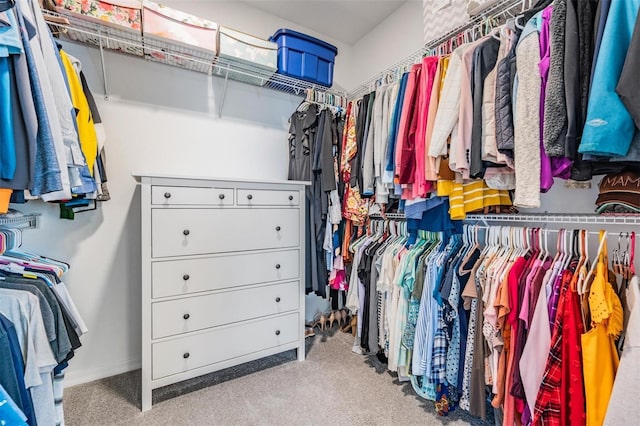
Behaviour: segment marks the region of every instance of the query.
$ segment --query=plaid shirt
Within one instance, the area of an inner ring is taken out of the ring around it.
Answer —
[[[562,406],[561,393],[562,371],[562,356],[563,316],[566,294],[569,287],[570,280],[565,277],[570,272],[564,271],[558,304],[556,319],[553,332],[549,354],[542,382],[536,399],[532,422],[533,425],[554,426],[561,426],[561,410]]]
[[[560,294],[552,338],[550,351],[542,383],[536,399],[533,417],[533,425],[553,426],[569,424],[579,426],[585,424],[585,403],[582,370],[581,337],[583,330],[580,314],[581,308],[579,298],[572,285],[576,277],[571,271],[563,271]]]
[[[560,291],[562,286],[561,283],[563,274],[562,273],[557,276],[552,285],[552,289],[548,299],[548,309],[550,325],[552,333],[554,328],[558,305]]]
[[[436,384],[446,384],[446,362],[448,349],[448,344],[446,330],[446,325],[443,314],[443,309],[440,305],[438,308],[438,322],[433,346],[432,359],[432,368],[430,382]]]

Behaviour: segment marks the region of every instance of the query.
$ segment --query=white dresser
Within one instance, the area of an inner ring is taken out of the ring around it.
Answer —
[[[157,174],[133,173],[141,185],[142,243],[142,411],[152,408],[152,389],[295,348],[300,362],[305,358],[304,329],[304,293],[305,183],[289,181],[244,181],[210,178],[169,176]]]

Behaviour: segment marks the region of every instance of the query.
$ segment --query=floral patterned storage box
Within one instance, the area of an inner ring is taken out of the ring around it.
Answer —
[[[57,11],[68,18],[73,28],[78,28],[79,31],[68,30],[68,34],[71,39],[81,42],[101,45],[98,37],[81,31],[85,30],[95,33],[95,24],[100,24],[100,31],[109,38],[102,41],[103,47],[141,56],[143,55],[142,44],[142,0],[55,0]]]
[[[143,32],[145,48],[145,55],[151,59],[204,72],[209,71],[216,55],[216,44],[218,27],[216,23],[167,7],[157,3],[145,0],[143,4]]]
[[[246,68],[256,72],[253,73],[261,77],[248,75],[244,73],[229,71],[229,78],[253,84],[264,85],[277,70],[277,44],[230,28],[221,26],[218,33],[218,50],[220,66],[216,68],[215,74],[223,76],[227,73],[224,64],[230,62],[234,64],[239,68]]]

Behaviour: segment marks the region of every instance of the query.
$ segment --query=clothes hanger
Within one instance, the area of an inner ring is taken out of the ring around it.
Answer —
[[[570,232],[565,232],[565,255],[561,269],[565,271],[568,267],[573,257],[573,249],[574,251],[573,242],[573,230]]]
[[[552,268],[559,262],[562,256],[562,246],[564,229],[560,229],[558,232],[558,236],[556,242],[556,253],[552,260],[551,267]]]
[[[503,227],[500,232],[500,248],[496,256],[496,261],[492,263],[488,269],[489,273],[493,275],[501,271],[505,263],[509,261],[511,252],[511,243],[510,239],[511,227]]]
[[[489,34],[491,31],[491,22],[489,17],[485,17],[483,20],[482,30],[485,36],[489,35]]]
[[[60,277],[65,272],[69,269],[68,268],[64,268],[58,265],[54,264],[36,261],[25,261],[25,260],[10,256],[10,255],[14,253],[6,253],[0,256],[0,265],[15,265],[19,266],[23,268],[30,268],[42,270],[44,272],[52,272]]]
[[[302,100],[296,109],[297,112],[306,112],[311,104],[311,102],[306,99]]]
[[[588,262],[589,256],[589,244],[588,246],[589,231],[588,233],[585,229],[581,230],[582,236],[582,238],[584,242],[583,246],[584,256],[587,260]]]
[[[499,247],[497,243],[497,235],[499,231],[500,226],[494,226],[490,228],[489,233],[489,238],[487,246],[488,250],[486,254],[487,257],[493,257],[493,256]]]
[[[70,266],[69,264],[61,261],[26,251],[17,249],[4,253],[4,256],[10,257],[21,261],[25,261],[33,263],[37,263],[45,265],[49,265],[57,267],[61,269],[65,272],[69,270]]]
[[[598,263],[604,263],[604,252],[606,249],[606,243],[607,231],[601,229],[599,238],[600,240],[599,246],[596,255],[596,261],[592,262],[592,264],[583,282],[583,286],[581,290],[580,294],[584,294],[586,290],[586,286],[589,282],[591,277],[593,274]],[[609,267],[606,264],[605,267]]]
[[[498,28],[494,28],[490,33],[491,37],[497,40],[497,41],[501,41],[502,27],[496,27]]]
[[[515,227],[511,227],[510,234],[510,238],[511,244],[513,248],[511,255],[511,260],[515,259],[520,250],[519,230]]]
[[[578,245],[577,243],[578,249],[578,263],[577,270],[584,266],[588,266],[589,262],[589,259],[587,255],[586,244],[586,239],[583,230],[577,230]]]
[[[521,230],[521,234],[520,236],[523,248],[524,253],[523,256],[529,253],[530,251],[529,238],[529,229],[526,227],[522,227]]]
[[[635,232],[631,232],[630,239],[630,243],[629,266],[629,270],[631,277],[635,276],[636,275],[635,266],[635,254],[636,236]]]
[[[618,235],[617,244],[617,248],[614,249],[612,253],[612,269],[615,274],[619,276],[623,275],[624,264],[621,246],[621,241],[623,237],[623,233],[621,231]]]
[[[516,244],[518,248],[518,249],[515,254],[515,257],[521,257],[525,255],[526,254],[526,250],[524,234],[524,230],[521,226],[520,228],[516,228],[515,233]]]
[[[463,225],[463,231],[462,236],[463,244],[466,246],[470,245],[469,244],[469,229],[471,225],[465,225],[467,224]]]
[[[548,229],[545,228],[541,230],[541,233],[540,238],[542,247],[540,261],[544,262],[548,259],[549,255],[548,244]]]

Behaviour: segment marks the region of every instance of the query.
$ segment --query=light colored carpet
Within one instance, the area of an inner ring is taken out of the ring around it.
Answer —
[[[432,402],[418,398],[409,384],[400,382],[374,357],[367,357],[351,352],[352,336],[338,331],[307,339],[307,360],[299,363],[292,351],[163,388],[154,391],[154,407],[146,413],[140,413],[140,370],[65,389],[64,404],[66,424],[70,426],[105,425],[321,425],[325,426],[356,425],[441,425],[486,424],[458,410],[447,417],[437,417]]]

